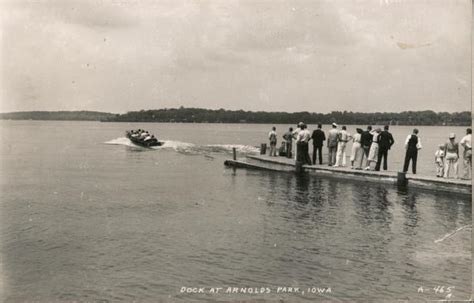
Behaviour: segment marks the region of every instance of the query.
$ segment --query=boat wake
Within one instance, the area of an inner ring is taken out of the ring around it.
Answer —
[[[253,154],[259,152],[259,148],[253,146],[243,145],[222,144],[200,145],[196,145],[192,143],[183,142],[179,141],[165,140],[159,140],[165,144],[159,146],[155,146],[148,148],[153,150],[171,149],[175,151],[183,154],[192,155],[204,155],[209,156],[212,154],[232,154],[233,148],[236,148],[237,152],[244,154]],[[103,143],[107,144],[118,145],[122,145],[139,148],[143,148],[132,143],[128,138],[124,137],[120,137]]]

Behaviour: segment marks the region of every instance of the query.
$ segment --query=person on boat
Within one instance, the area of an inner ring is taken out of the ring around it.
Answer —
[[[351,168],[354,169],[361,169],[362,160],[363,154],[363,150],[361,144],[361,138],[363,131],[361,128],[356,128],[356,134],[354,134],[352,147],[350,159],[351,163]],[[358,167],[353,166],[357,163],[359,163]]]
[[[438,149],[435,153],[435,158],[436,172],[437,172],[436,176],[439,177],[443,177],[444,173],[444,168],[445,162],[444,164],[445,153],[444,149],[445,145],[444,144],[440,144],[438,147]]]
[[[378,139],[380,132],[381,134],[381,130],[380,128],[376,128],[372,133],[372,142],[370,146],[369,154],[367,160],[367,166],[364,170],[370,170],[371,168],[371,163],[376,163],[378,158],[378,152],[379,148]]]
[[[296,142],[298,135],[301,132],[302,128],[303,122],[299,122],[296,129],[294,130],[292,134],[293,138],[293,146],[292,150],[294,151],[294,158],[295,162],[298,158],[297,157],[298,150]]]
[[[302,162],[303,166],[305,164],[311,165],[311,160],[309,156],[309,142],[311,139],[311,135],[305,124],[304,123],[301,127],[301,129],[302,129],[298,135],[297,140],[298,156],[298,160],[296,161]]]
[[[143,131],[140,135],[140,139],[144,139],[149,136],[149,133],[147,131]]]
[[[367,130],[362,132],[361,137],[361,142],[362,154],[360,158],[360,162],[359,167],[362,167],[364,158],[365,158],[366,162],[365,166],[369,166],[369,164],[368,160],[370,148],[372,143],[373,133],[372,126],[368,125]]]
[[[412,134],[407,136],[405,143],[405,146],[406,152],[403,170],[406,173],[408,170],[410,159],[412,162],[412,170],[413,174],[416,174],[416,170],[418,151],[422,148],[421,141],[418,135],[419,131],[415,127]]]
[[[148,141],[153,139],[154,137],[154,135],[150,135],[150,133],[144,140],[144,141]]]
[[[269,133],[268,138],[269,136],[270,146],[270,154],[268,155],[276,157],[277,155],[277,147],[276,149],[277,142],[277,138],[276,127],[272,127],[272,129]]]
[[[139,135],[139,134],[137,130],[131,130],[131,132],[130,132],[132,137],[138,137]]]
[[[322,162],[322,151],[323,143],[326,139],[326,137],[324,131],[322,131],[322,125],[318,123],[318,129],[314,130],[311,136],[311,137],[313,141],[313,153],[312,158],[314,166],[316,163],[317,154],[319,157],[319,163],[321,166]]]
[[[472,129],[467,127],[466,131],[466,135],[461,139],[460,144],[463,148],[464,149],[463,154],[463,158],[464,170],[463,179],[471,179],[472,163],[472,148],[471,139]]]
[[[345,167],[346,165],[346,146],[348,141],[353,137],[346,131],[346,126],[342,126],[342,130],[338,132],[338,142],[336,156],[336,162],[334,166],[334,167],[338,167],[340,166]]]
[[[459,148],[459,144],[455,141],[455,137],[456,137],[454,133],[449,134],[449,141],[445,144],[444,148],[445,152],[445,161],[444,178],[449,178],[451,168],[453,169],[454,173],[454,178],[458,178],[458,170]]]
[[[384,132],[383,130],[378,137],[378,142],[379,146],[378,157],[375,169],[375,171],[379,171],[382,161],[382,157],[383,159],[383,170],[387,170],[388,168],[387,161],[388,163],[388,152],[393,144],[394,144],[394,140],[392,135],[389,131],[389,126],[385,124],[384,128]]]
[[[336,155],[338,143],[338,134],[337,125],[336,123],[332,123],[332,128],[328,133],[327,141],[328,153],[328,166],[331,166],[335,165],[336,161]]]
[[[293,132],[293,128],[289,126],[289,130],[283,136],[284,141],[285,139],[286,151],[286,156],[289,158],[293,157],[292,156],[292,150]]]

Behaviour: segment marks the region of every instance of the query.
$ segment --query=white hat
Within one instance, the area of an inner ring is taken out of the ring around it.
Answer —
[[[449,138],[450,139],[455,138],[456,137],[454,133],[450,133]]]
[[[333,126],[337,127],[338,125],[336,123],[332,123],[332,127]]]
[[[298,125],[299,126],[301,126],[305,124],[303,122],[299,122]]]

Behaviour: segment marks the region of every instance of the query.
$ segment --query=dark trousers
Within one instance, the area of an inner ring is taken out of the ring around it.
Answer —
[[[316,164],[316,156],[318,153],[319,157],[319,164],[322,164],[322,146],[317,146],[313,145],[313,154],[312,161],[313,159],[313,164]]]
[[[292,158],[292,143],[290,142],[286,142],[286,150],[287,154],[285,155],[289,158]]]
[[[360,158],[360,163],[359,167],[362,167],[364,158],[365,158],[366,162],[366,166],[368,166],[369,165],[368,160],[369,153],[370,149],[370,146],[362,146],[362,150],[363,150],[362,154]]]
[[[377,163],[376,164],[375,170],[378,171],[380,170],[381,163],[383,157],[383,169],[386,170],[388,169],[387,164],[388,148],[386,147],[379,147]]]
[[[417,158],[418,151],[416,150],[409,150],[409,148],[406,152],[403,170],[403,172],[407,172],[408,170],[410,160],[412,160],[412,170],[413,174],[416,174],[416,170]]]
[[[309,154],[308,143],[304,142],[301,142],[297,144],[297,157],[298,157],[297,161],[304,163],[302,164],[307,164],[311,165],[311,160],[309,156]]]

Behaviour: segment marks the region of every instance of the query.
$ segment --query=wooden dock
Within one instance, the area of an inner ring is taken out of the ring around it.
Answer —
[[[272,157],[265,155],[252,156],[250,155],[242,159],[226,160],[224,164],[231,167],[242,168],[291,173],[299,172],[322,177],[383,183],[396,185],[411,188],[424,188],[424,189],[472,195],[472,185],[471,180],[451,179],[447,179],[435,177],[407,174],[401,172],[391,171],[373,171],[357,170],[346,167],[340,167],[336,168],[325,165],[305,165],[298,167],[293,159],[282,157]]]

